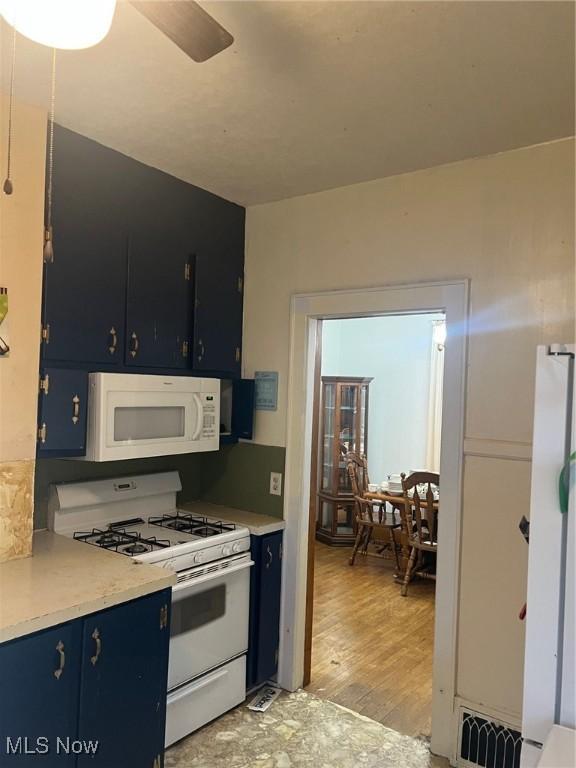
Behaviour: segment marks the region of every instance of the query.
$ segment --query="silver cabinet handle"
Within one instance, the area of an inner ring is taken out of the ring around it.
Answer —
[[[108,350],[110,355],[114,355],[116,351],[117,345],[117,333],[114,326],[112,326],[109,332],[109,343]]]
[[[66,658],[65,657],[65,648],[64,643],[60,640],[56,646],[56,650],[59,654],[59,666],[54,672],[54,677],[59,680],[63,672],[65,665]]]
[[[266,550],[267,552],[268,560],[265,566],[268,569],[271,565],[273,561],[273,554],[271,549],[268,545]]]
[[[101,653],[102,647],[101,637],[98,628],[95,628],[91,636],[95,640],[96,648],[95,655],[92,656],[90,660],[92,665],[95,666],[98,662]]]
[[[200,361],[203,359],[205,352],[205,348],[203,343],[201,339],[198,342],[198,346],[199,352],[198,357],[198,361]]]
[[[130,354],[134,359],[138,352],[139,347],[139,343],[138,336],[134,330],[131,335],[131,345]]]
[[[78,424],[79,420],[80,410],[80,399],[78,395],[74,395],[72,399],[73,408],[72,413],[72,421],[74,425]]]

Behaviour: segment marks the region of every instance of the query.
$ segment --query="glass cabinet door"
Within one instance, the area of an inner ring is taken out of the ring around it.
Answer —
[[[334,462],[334,447],[335,425],[336,415],[335,411],[336,403],[336,384],[327,382],[324,386],[323,397],[323,419],[322,442],[321,490],[327,491],[332,489],[333,484]]]
[[[360,403],[359,424],[358,443],[357,452],[362,455],[366,455],[367,451],[367,413],[368,393],[368,389],[367,385],[363,385],[360,389]]]
[[[355,505],[345,456],[351,452],[365,455],[367,451],[368,388],[371,378],[341,378],[328,376],[322,378],[322,394],[320,418],[318,486],[318,499],[316,509],[316,537],[329,544],[352,545],[355,537]]]
[[[346,453],[358,451],[358,410],[359,390],[357,385],[341,384],[340,388],[339,409],[339,433],[340,449],[338,479],[338,493],[348,493],[352,492],[345,459]]]

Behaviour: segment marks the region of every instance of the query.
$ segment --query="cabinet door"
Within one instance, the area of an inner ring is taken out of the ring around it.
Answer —
[[[80,370],[45,368],[40,373],[40,383],[38,418],[38,433],[37,452],[39,457],[62,456],[81,456],[85,454],[86,442],[86,428],[88,385],[88,373]]]
[[[253,439],[255,396],[255,383],[254,379],[235,379],[232,384],[232,414],[231,427],[232,435],[236,438],[249,439]]]
[[[240,374],[241,364],[244,257],[244,210],[220,200],[220,206],[214,213],[213,230],[206,238],[204,244],[197,252],[195,275],[195,307],[193,368],[199,371],[229,372],[236,376]]]
[[[68,738],[76,740],[81,648],[81,622],[73,622],[4,644],[0,648],[0,767],[41,765],[50,768],[76,765],[76,757],[58,744],[59,737],[66,746]]]
[[[65,129],[55,126],[55,157],[53,191],[53,231],[54,261],[45,265],[44,277],[42,323],[45,330],[41,356],[45,362],[82,362],[93,364],[117,365],[122,363],[127,236],[123,215],[123,181],[126,177],[125,168],[128,158]]]
[[[188,368],[192,332],[193,302],[192,279],[193,269],[191,249],[186,240],[170,227],[164,229],[154,228],[133,233],[130,238],[125,363],[129,366]]]
[[[166,704],[169,632],[169,615],[171,589],[154,594],[91,616],[84,620],[82,670],[79,718],[79,739],[98,739],[100,748],[94,757],[79,756],[78,767],[89,766],[96,768],[155,768],[155,761],[163,755]]]
[[[252,556],[255,562],[252,585],[249,647],[248,662],[248,678],[247,683],[249,687],[259,685],[276,674],[278,662],[281,587],[282,553],[282,531],[259,537],[252,536]]]

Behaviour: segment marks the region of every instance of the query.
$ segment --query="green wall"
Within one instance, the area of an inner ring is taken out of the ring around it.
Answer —
[[[269,495],[269,479],[271,470],[284,473],[285,449],[248,443],[240,443],[235,445],[225,446],[215,452],[98,463],[71,460],[39,459],[36,464],[34,528],[46,528],[48,492],[50,483],[75,482],[174,470],[179,471],[183,488],[179,496],[179,503],[199,499],[281,518],[283,513],[283,497]]]
[[[269,493],[270,475],[272,471],[284,474],[285,456],[285,448],[247,443],[239,443],[231,446],[223,446],[218,453],[207,453],[202,455],[202,486],[201,497],[205,500],[215,503],[239,508],[279,518],[283,518],[283,496],[274,496]]]

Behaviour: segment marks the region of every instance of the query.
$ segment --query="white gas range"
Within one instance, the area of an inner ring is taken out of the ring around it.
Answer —
[[[171,631],[167,702],[166,746],[171,744],[243,701],[245,697],[245,672],[248,641],[249,603],[250,535],[247,528],[211,518],[201,517],[176,508],[176,492],[182,488],[177,471],[157,474],[52,486],[49,501],[49,528],[59,534],[72,537],[81,542],[173,570],[177,573],[177,582],[172,591]]]

